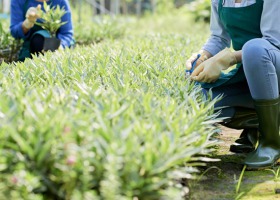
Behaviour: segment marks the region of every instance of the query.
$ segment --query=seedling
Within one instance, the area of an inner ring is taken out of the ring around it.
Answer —
[[[280,193],[280,189],[278,188],[278,184],[277,184],[279,180],[279,177],[280,167],[276,168],[278,169],[265,169],[268,171],[272,172],[274,175],[274,182],[276,182],[275,193],[278,194]]]
[[[279,179],[279,174],[280,170],[279,172],[280,168],[277,168],[277,170],[271,169],[264,169],[271,172],[274,174],[274,181],[280,180]]]
[[[44,29],[48,31],[51,35],[51,37],[56,37],[56,34],[59,28],[63,25],[67,23],[68,22],[62,22],[61,19],[66,13],[65,9],[63,7],[61,8],[58,4],[56,7],[52,7],[45,2],[47,1],[44,1],[43,7],[45,11],[43,11],[41,12],[41,16],[42,22],[36,22],[36,24],[40,26]]]
[[[246,165],[245,164],[240,175],[238,183],[236,187],[236,194],[238,194],[240,189],[241,184],[244,173],[246,169]]]

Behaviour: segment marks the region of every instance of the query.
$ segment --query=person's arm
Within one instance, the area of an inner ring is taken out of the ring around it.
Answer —
[[[37,19],[40,17],[41,5],[39,5],[36,7],[29,7],[26,13],[25,14],[24,7],[24,1],[14,0],[12,0],[11,5],[11,22],[10,29],[12,36],[18,39],[21,38],[23,39],[29,36],[29,31],[34,25]]]
[[[22,24],[22,27],[24,34],[28,33],[30,29],[34,26],[37,20],[40,16],[41,9],[41,5],[39,3],[36,8],[34,7],[30,7],[27,11],[25,16],[26,18]]]
[[[10,23],[11,21],[10,27],[10,31],[13,37],[17,39],[23,39],[27,37],[28,35],[25,34],[23,29],[22,26],[25,19],[24,8],[23,10],[24,5],[24,1],[20,0],[11,0],[11,6]],[[28,32],[27,30],[26,34]]]
[[[73,31],[72,20],[70,7],[68,1],[64,0],[61,0],[59,4],[61,8],[63,6],[67,13],[63,16],[61,20],[64,22],[68,22],[67,23],[60,27],[57,33],[57,38],[61,40],[61,43],[62,47],[70,47],[71,43],[73,39]]]
[[[231,39],[229,35],[226,31],[219,18],[218,11],[218,6],[219,0],[212,0],[211,3],[211,9],[210,28],[211,34],[208,40],[199,52],[195,53],[187,60],[186,65],[187,70],[191,69],[193,61],[197,58],[197,54],[201,55],[199,59],[197,60],[195,68],[201,64],[227,47],[230,47]]]
[[[208,40],[202,48],[202,50],[203,50],[209,53],[211,55],[209,57],[213,56],[227,47],[230,47],[231,41],[231,39],[229,35],[226,31],[223,25],[220,20],[218,13],[218,6],[219,0],[212,0],[211,9],[210,28],[211,34]]]
[[[270,43],[279,48],[280,48],[280,25],[279,21],[280,17],[280,1],[278,0],[264,0],[263,10],[261,18],[261,23],[260,25],[262,34],[264,39],[268,40]]]

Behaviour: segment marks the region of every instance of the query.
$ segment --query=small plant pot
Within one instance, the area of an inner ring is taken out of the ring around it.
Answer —
[[[54,38],[46,38],[44,39],[44,43],[43,50],[46,51],[54,51],[58,49],[60,45],[61,42],[60,39]]]

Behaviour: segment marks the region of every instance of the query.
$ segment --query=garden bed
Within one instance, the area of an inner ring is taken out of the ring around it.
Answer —
[[[177,59],[186,53],[187,38],[171,35],[135,37],[113,41],[108,40],[93,46],[83,47],[78,46],[73,50],[58,51],[30,59],[22,63],[4,64],[0,65],[0,116],[1,120],[0,129],[0,169],[1,173],[0,182],[0,198],[15,199],[72,199],[143,199],[147,200],[166,199],[184,199],[189,190],[182,184],[182,179],[190,179],[196,171],[195,166],[202,165],[215,142],[209,139],[216,130],[212,101],[205,100],[199,88],[185,79],[183,69],[176,66],[182,66],[183,59]],[[174,46],[177,41],[183,42]]]

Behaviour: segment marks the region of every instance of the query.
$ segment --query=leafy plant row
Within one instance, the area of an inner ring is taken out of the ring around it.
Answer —
[[[188,5],[189,7],[189,9],[194,16],[196,22],[197,21],[201,21],[209,23],[210,22],[211,8],[211,1],[207,0],[195,0],[197,1],[193,1]]]
[[[117,21],[116,19],[112,19],[104,17],[105,18],[98,18],[94,21],[89,23],[88,22],[84,23],[83,22],[74,24],[74,38],[77,44],[84,45],[88,45],[100,42],[107,39],[114,39],[122,37],[125,33],[124,22]],[[0,24],[0,65],[3,61],[8,62],[16,61],[17,59],[20,47],[21,47],[22,41],[16,40],[12,37],[8,30],[8,20],[3,22],[4,25]],[[47,26],[49,25],[44,25]]]
[[[0,65],[2,61],[11,62],[11,61],[16,59],[16,55],[19,50],[21,44],[20,41],[14,39],[6,29],[7,27],[5,26],[6,24],[4,21],[2,26],[2,22],[0,19]]]
[[[125,29],[126,31],[125,25],[126,21],[119,19],[115,19],[107,17],[101,17],[103,18],[95,17],[96,18],[92,21],[86,20],[88,21],[84,22],[76,23],[74,27],[74,34],[77,44],[84,45],[88,45],[101,42],[102,41],[108,39],[116,39],[120,38],[125,35]]]
[[[196,172],[195,166],[203,164],[202,161],[215,143],[209,140],[214,131],[213,103],[203,97],[200,89],[185,79],[179,58],[186,54],[186,38],[180,37],[158,35],[147,37],[126,39],[118,41],[105,41],[98,45],[46,54],[23,63],[5,64],[0,65],[0,199],[91,199],[121,200],[130,199],[148,200],[169,199],[183,199],[188,192],[184,182]]]

